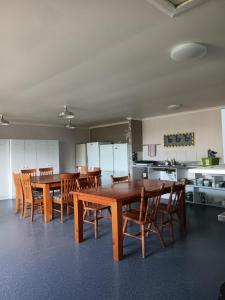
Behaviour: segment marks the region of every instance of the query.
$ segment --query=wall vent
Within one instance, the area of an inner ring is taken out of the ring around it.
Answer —
[[[209,0],[145,0],[156,7],[171,17],[174,17],[202,3],[207,1]]]

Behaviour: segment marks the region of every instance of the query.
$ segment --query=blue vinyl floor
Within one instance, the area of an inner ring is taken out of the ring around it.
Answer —
[[[187,300],[194,299],[198,300],[205,299],[216,300],[220,284],[225,281],[225,223],[217,223],[217,214],[222,210],[217,208],[190,205],[187,207],[188,233],[186,237],[181,237],[177,229],[176,234],[176,242],[172,245],[165,231],[164,237],[167,245],[166,249],[161,249],[159,241],[153,236],[147,241],[147,251],[148,255],[145,260],[141,258],[141,242],[128,238],[124,240],[124,259],[118,263],[112,260],[111,223],[107,219],[101,222],[99,228],[100,233],[99,240],[95,241],[93,237],[93,226],[86,224],[84,230],[85,241],[77,246],[73,240],[73,216],[66,220],[64,224],[60,224],[59,219],[55,218],[52,222],[46,225],[40,215],[36,215],[33,223],[29,223],[29,219],[21,220],[19,215],[13,214],[14,201],[6,201],[0,201],[0,299],[12,300],[21,299],[37,300],[58,299],[128,299],[154,299],[159,300],[176,299]]]

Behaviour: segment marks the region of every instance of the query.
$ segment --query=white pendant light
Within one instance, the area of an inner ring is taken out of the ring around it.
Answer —
[[[0,114],[0,125],[5,126],[9,126],[10,124],[8,120],[6,120],[3,116],[3,114]]]
[[[63,125],[68,129],[75,129],[76,128],[74,124],[71,123],[71,120],[69,120],[67,124]]]
[[[171,49],[170,56],[172,60],[179,62],[183,61],[187,61],[201,58],[206,55],[207,51],[207,49],[206,45],[194,42],[189,42],[191,43],[184,43],[177,45]]]
[[[60,112],[58,116],[59,118],[64,119],[73,119],[75,117],[73,112],[69,111],[66,104],[65,106],[64,104],[64,111]]]

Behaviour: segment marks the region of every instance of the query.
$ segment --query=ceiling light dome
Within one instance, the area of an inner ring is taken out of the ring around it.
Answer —
[[[60,112],[58,116],[59,118],[64,119],[71,119],[75,117],[73,112],[69,111],[66,104],[65,106],[64,104],[64,111]]]
[[[0,125],[5,126],[9,126],[10,124],[8,120],[6,120],[3,116],[3,114],[0,114]]]
[[[67,124],[63,125],[68,129],[74,129],[77,127],[75,125],[71,123],[71,120],[69,120]]]
[[[206,45],[198,43],[192,42],[188,43],[183,43],[176,46],[171,49],[170,54],[171,59],[178,62],[191,60],[194,59],[200,58],[206,55],[207,51],[207,49]]]

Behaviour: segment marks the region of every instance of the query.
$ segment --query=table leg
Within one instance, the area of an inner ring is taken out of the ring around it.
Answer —
[[[45,223],[49,223],[52,218],[52,203],[50,197],[50,189],[49,184],[45,184],[43,187],[43,194],[44,210],[44,217]]]
[[[123,255],[123,245],[122,226],[122,205],[120,202],[116,202],[111,205],[112,221],[112,230],[113,250],[113,256],[114,260],[118,261],[122,259]]]
[[[81,200],[79,200],[77,195],[74,195],[74,238],[77,243],[79,243],[83,241],[83,204]]]

